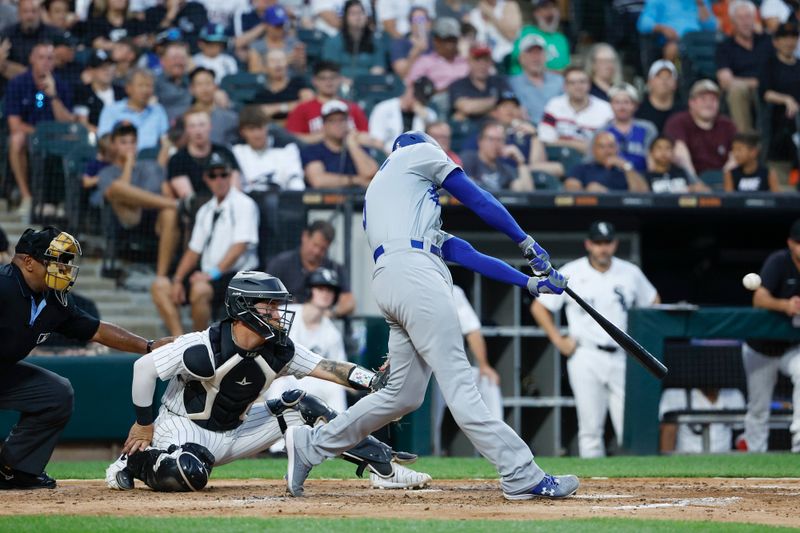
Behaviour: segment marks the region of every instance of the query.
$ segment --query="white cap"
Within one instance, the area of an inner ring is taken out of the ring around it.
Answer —
[[[671,61],[663,59],[659,59],[652,64],[649,70],[648,75],[648,79],[651,79],[657,75],[661,71],[665,69],[670,71],[673,77],[673,78],[677,79],[678,75],[677,70],[675,66]]]

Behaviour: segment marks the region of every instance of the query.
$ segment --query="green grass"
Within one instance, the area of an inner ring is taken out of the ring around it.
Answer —
[[[546,471],[554,473],[573,473],[581,477],[800,477],[800,459],[796,454],[782,453],[764,454],[703,455],[691,456],[615,457],[598,459],[560,458],[542,458],[536,460]],[[497,473],[489,462],[481,458],[454,458],[422,457],[413,468],[430,473],[434,479],[446,479],[497,478]],[[213,469],[213,479],[245,479],[250,478],[281,479],[285,473],[286,461],[278,459],[247,459]],[[107,462],[94,461],[76,462],[52,462],[47,468],[49,474],[58,479],[99,479],[103,477]],[[310,479],[328,478],[345,479],[354,477],[355,466],[340,460],[333,460],[316,467],[311,474]]]
[[[605,531],[639,533],[647,531],[676,531],[731,532],[792,531],[791,529],[748,524],[628,519],[597,519],[548,521],[466,521],[444,520],[292,519],[228,518],[164,518],[62,516],[22,516],[4,517],[0,523],[0,532],[12,532],[17,533],[51,531],[82,533],[87,531],[132,533],[158,531],[167,531],[171,533],[220,532],[267,531],[290,531],[294,533],[348,533],[364,531],[397,532],[454,533],[490,532],[513,533],[545,532],[550,533],[573,533],[590,529],[594,533]]]

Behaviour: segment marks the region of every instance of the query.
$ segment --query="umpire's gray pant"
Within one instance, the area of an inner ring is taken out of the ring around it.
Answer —
[[[502,489],[509,494],[529,490],[540,482],[545,473],[535,463],[529,447],[509,426],[492,416],[479,395],[464,348],[453,296],[450,272],[442,260],[426,251],[410,249],[385,254],[379,258],[373,277],[373,290],[378,305],[390,326],[389,348],[390,378],[385,388],[362,399],[329,423],[314,429],[306,446],[298,450],[309,463],[317,464],[350,448],[371,432],[419,407],[423,402],[431,372],[436,376],[446,402],[455,420],[479,452],[495,465],[501,477]]]
[[[52,372],[25,362],[18,362],[10,367],[0,369],[0,408],[20,412],[20,420],[11,430],[0,453],[0,462],[20,471],[37,475],[43,471],[51,456],[60,435],[70,418],[73,408],[73,390],[69,380]]]

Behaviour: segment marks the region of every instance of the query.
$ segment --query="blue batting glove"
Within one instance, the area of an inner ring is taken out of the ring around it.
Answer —
[[[534,296],[538,296],[544,294],[562,294],[568,283],[568,278],[563,275],[553,268],[548,276],[534,276],[529,278],[527,286],[530,293]]]
[[[528,236],[519,246],[522,250],[525,257],[528,261],[530,267],[535,277],[547,276],[552,269],[548,252],[541,247],[531,236]]]

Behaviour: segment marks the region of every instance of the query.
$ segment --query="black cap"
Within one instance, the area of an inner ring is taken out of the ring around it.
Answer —
[[[427,104],[436,91],[435,86],[431,79],[426,76],[422,76],[413,83],[413,91],[415,98],[423,104]]]
[[[44,260],[45,253],[50,246],[52,240],[60,234],[62,231],[52,226],[48,226],[38,232],[32,228],[26,229],[17,243],[15,249],[15,253],[20,254],[27,254],[40,261]]]
[[[588,234],[589,240],[597,242],[607,242],[615,240],[615,229],[612,223],[602,221],[594,221],[590,227]]]
[[[131,135],[138,136],[138,132],[136,126],[127,120],[119,120],[113,127],[111,134],[112,139],[120,136]]]
[[[789,234],[789,238],[797,242],[800,242],[800,219],[797,219],[791,226]]]
[[[797,23],[792,22],[784,22],[777,27],[772,37],[779,38],[789,36],[798,37],[800,34]]]
[[[79,44],[78,38],[68,31],[62,33],[58,33],[52,36],[51,40],[54,47],[60,46],[75,47]]]
[[[114,62],[109,53],[104,50],[100,49],[94,49],[89,59],[88,66],[91,68],[97,68],[105,64],[113,64]]]
[[[229,159],[219,152],[213,151],[209,157],[206,167],[207,170],[211,170],[217,168],[223,168],[227,170],[231,170],[231,165]]]
[[[498,98],[497,104],[498,106],[502,103],[507,101],[511,101],[518,105],[521,103],[518,98],[513,91],[502,91]]]

